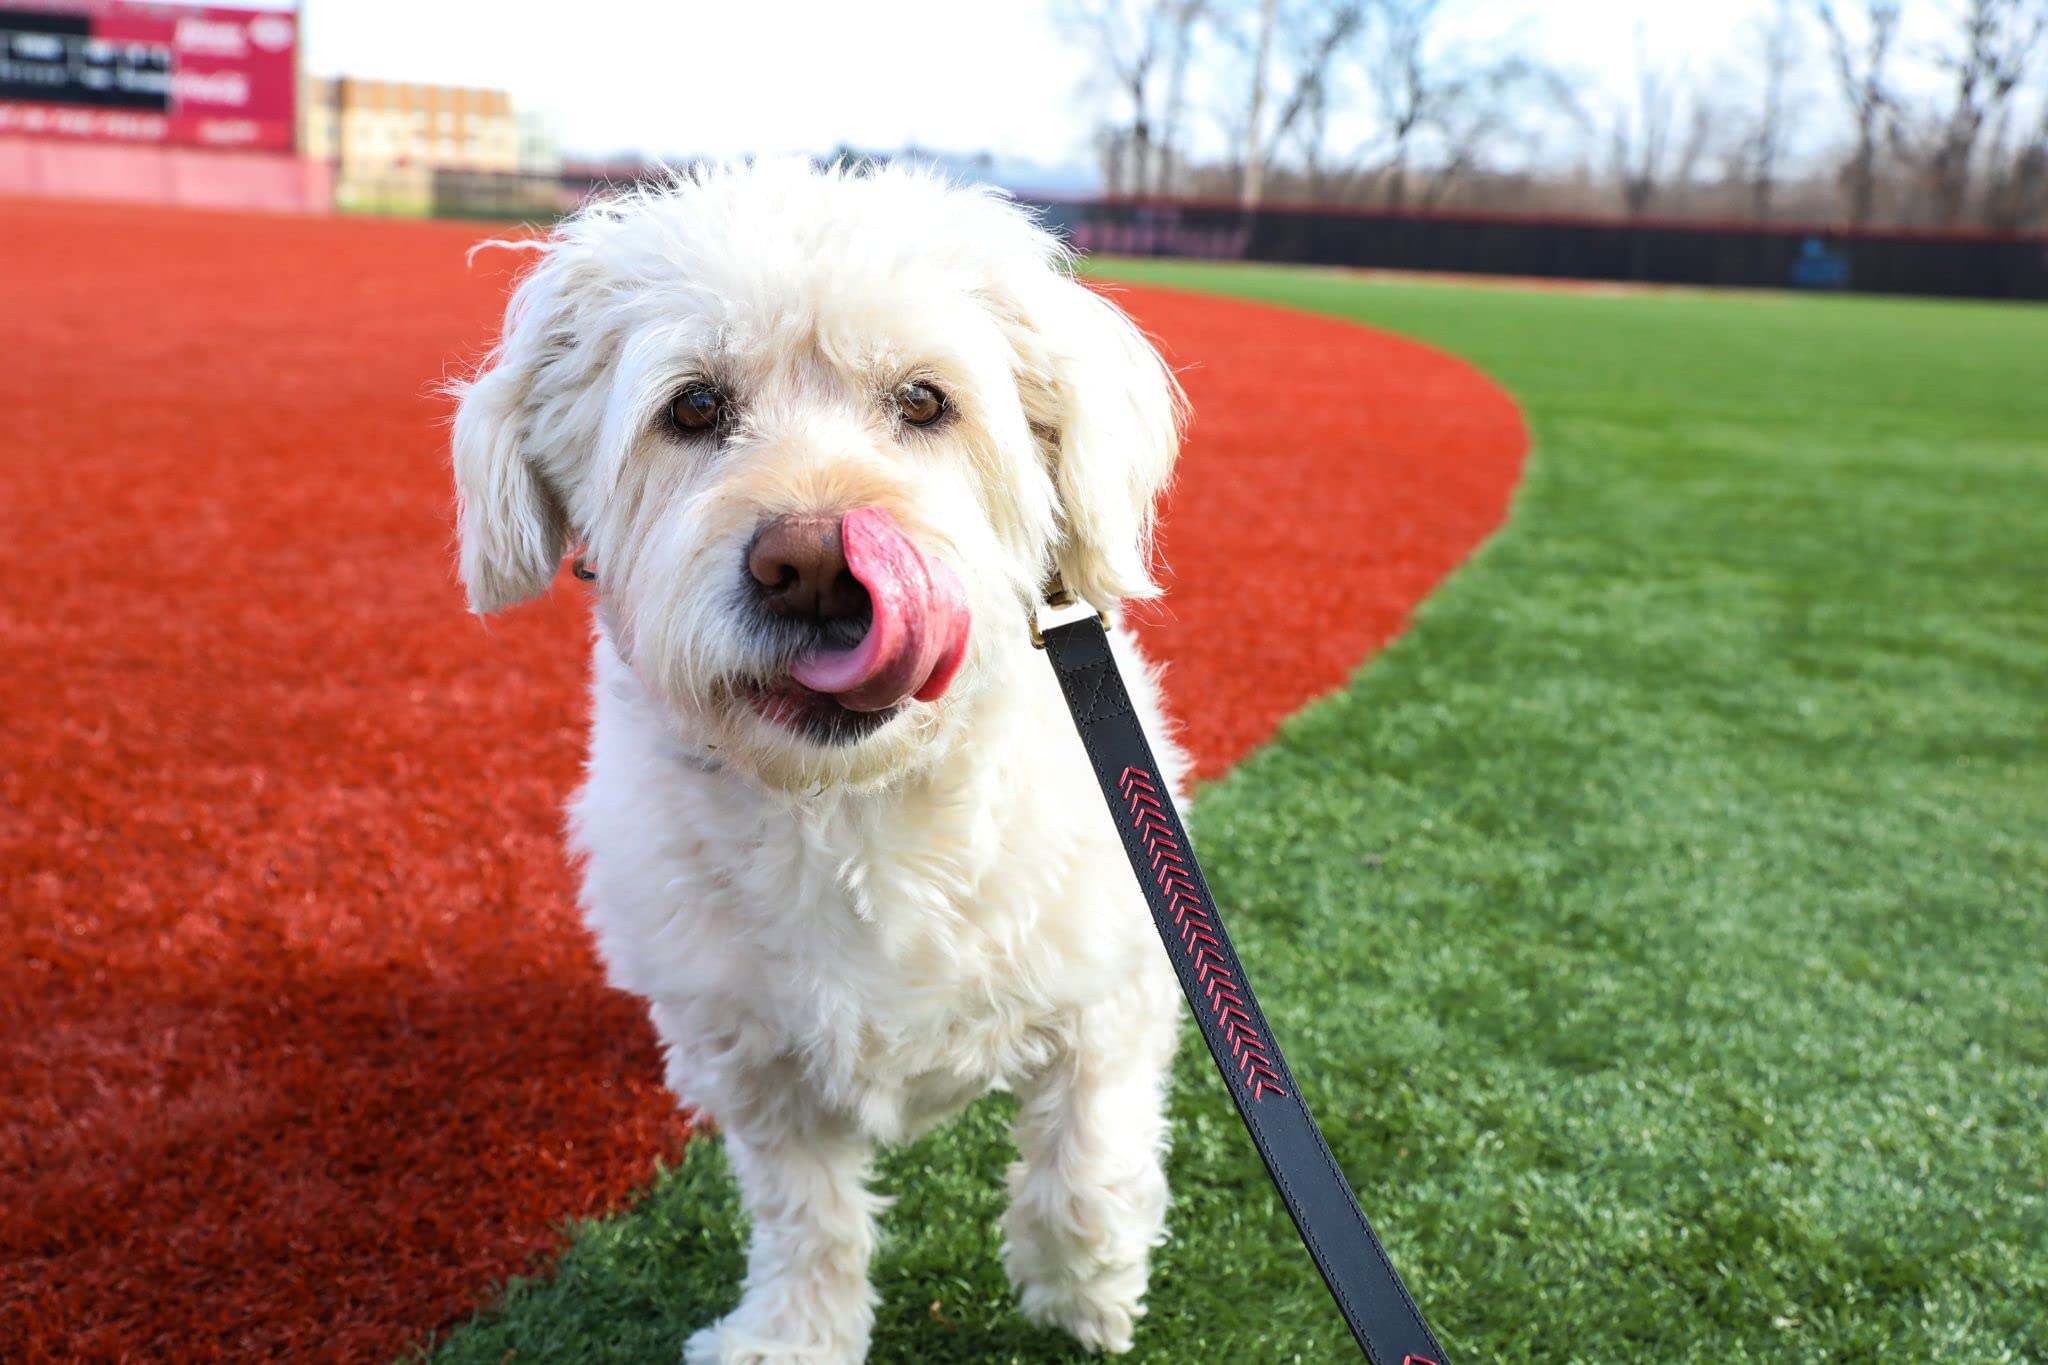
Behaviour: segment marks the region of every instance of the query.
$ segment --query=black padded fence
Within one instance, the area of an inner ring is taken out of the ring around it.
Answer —
[[[1755,288],[1793,288],[2005,299],[2048,299],[2048,235],[1857,230],[1822,226],[1760,225],[1440,213],[1404,213],[1277,207],[1247,212],[1236,205],[1209,201],[1040,201],[1042,212],[1081,250],[1092,252],[1583,280]]]

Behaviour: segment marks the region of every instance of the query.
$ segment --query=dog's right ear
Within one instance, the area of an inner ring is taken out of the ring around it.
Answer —
[[[536,463],[528,428],[528,389],[534,377],[536,347],[531,330],[541,319],[531,317],[535,278],[531,275],[507,315],[505,338],[484,371],[472,380],[452,387],[459,400],[452,433],[452,464],[457,495],[461,574],[473,612],[488,615],[532,599],[546,591],[557,571],[568,540],[567,516]]]
[[[1040,255],[997,297],[999,322],[1010,335],[1021,401],[1039,443],[1058,502],[1059,531],[1051,566],[1071,593],[1098,608],[1113,609],[1126,600],[1157,596],[1151,539],[1156,501],[1168,483],[1180,446],[1185,403],[1176,381],[1150,342],[1118,307]]]

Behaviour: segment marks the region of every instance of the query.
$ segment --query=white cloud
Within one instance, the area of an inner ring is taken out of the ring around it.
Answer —
[[[1091,57],[1059,32],[1045,0],[963,0],[942,4],[879,0],[751,0],[717,4],[652,3],[648,0],[502,0],[489,6],[455,0],[313,0],[304,7],[308,71],[507,88],[521,107],[550,115],[566,148],[581,155],[629,152],[675,157],[827,151],[839,143],[886,149],[910,144],[1064,165],[1087,164],[1100,105],[1086,90]],[[1741,48],[1772,0],[1681,6],[1665,0],[1446,0],[1445,23],[1462,37],[1523,49],[1575,74],[1582,104],[1603,111],[1631,97],[1640,31],[1653,67],[1701,81],[1746,79]],[[1805,68],[1819,133],[1834,128],[1835,103],[1815,33]],[[1908,6],[1912,54],[1929,51],[1925,30],[1939,19],[1930,1]],[[1196,109],[1189,124],[1199,143],[1217,141],[1221,121]]]
[[[1085,156],[1092,119],[1074,93],[1088,59],[1062,41],[1039,6],[1015,4],[803,3],[787,0],[698,5],[621,0],[505,0],[489,7],[422,0],[323,0],[305,14],[309,71],[507,88],[520,106],[552,115],[566,147],[589,154],[631,150],[676,156],[829,150],[837,142],[889,148],[909,142],[1059,162]]]

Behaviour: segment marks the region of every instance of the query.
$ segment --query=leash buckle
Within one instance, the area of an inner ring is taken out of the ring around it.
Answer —
[[[1057,611],[1088,605],[1077,600],[1056,573],[1046,584],[1042,594],[1042,605],[1032,607],[1029,619],[1030,638],[1035,649],[1044,650],[1045,642],[1040,617],[1042,608]],[[1092,615],[1105,629],[1110,625],[1106,610],[1095,608]],[[1076,615],[1072,620],[1085,619]]]

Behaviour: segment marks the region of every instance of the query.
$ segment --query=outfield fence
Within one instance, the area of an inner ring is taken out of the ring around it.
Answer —
[[[1035,200],[1038,206],[1081,250],[1106,254],[1262,261],[1311,265],[1725,287],[1829,289],[1983,298],[2048,299],[2048,234],[1853,229],[1826,225],[1712,223],[1653,219],[1611,219],[1268,206],[1250,212],[1231,202],[1145,199]]]
[[[1353,209],[1271,204],[1251,212],[1230,201],[1109,198],[1071,199],[1021,195],[1082,252],[1415,271],[1699,286],[1824,290],[2048,301],[2048,234],[1857,229],[1825,224],[1771,224]],[[336,205],[353,211],[549,221],[588,199],[661,174],[656,168],[625,164],[564,166],[558,173],[524,173],[415,168],[387,182],[347,174],[336,181]]]

